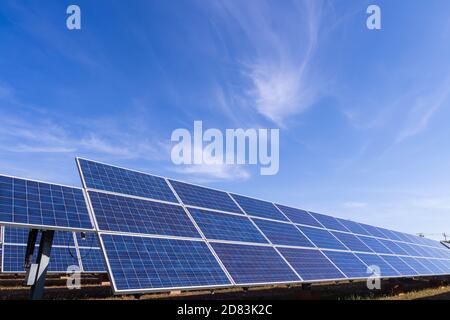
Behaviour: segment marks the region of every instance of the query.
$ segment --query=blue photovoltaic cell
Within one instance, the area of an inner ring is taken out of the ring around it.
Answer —
[[[284,221],[288,221],[287,219],[272,203],[255,199],[234,194],[230,195],[232,196],[243,210],[249,215],[271,219]]]
[[[446,265],[445,260],[435,259],[431,260],[432,263],[441,270],[442,270],[442,274],[450,274],[450,270],[449,266]]]
[[[86,249],[80,248],[79,250],[84,272],[105,272],[106,270],[102,253],[100,249]]]
[[[348,248],[352,251],[371,252],[373,251],[360,240],[355,236],[351,234],[338,232],[333,231],[332,234],[336,237]]]
[[[200,237],[195,227],[184,210],[181,206],[126,197],[96,192],[89,192],[92,205],[97,221],[99,229],[105,231],[114,231],[147,234],[153,234],[192,237]]]
[[[400,273],[403,276],[413,276],[418,274],[413,268],[399,257],[395,256],[385,255],[380,256]]]
[[[315,244],[318,248],[333,249],[347,250],[347,248],[341,243],[329,232],[325,230],[321,229],[312,228],[303,226],[299,226],[299,228],[306,236],[310,240]]]
[[[408,242],[410,242],[409,236],[408,238],[404,233],[396,231],[391,231],[396,234],[397,237],[401,239],[401,241]]]
[[[177,199],[168,185],[164,178],[158,177],[151,175],[99,163],[82,159],[79,159],[82,174],[87,188],[95,189],[130,195],[178,203]]]
[[[376,253],[383,254],[391,254],[394,253],[390,250],[379,241],[378,239],[370,237],[360,236],[356,236],[371,249]]]
[[[412,244],[410,244],[397,242],[395,243],[399,246],[411,256],[421,256],[420,252],[419,252],[414,248]]]
[[[41,225],[55,227],[87,229],[93,229],[91,224],[86,204],[82,190],[78,189],[14,178],[0,176],[0,221],[21,224]]]
[[[377,228],[380,230],[386,235],[388,239],[393,240],[402,241],[402,239],[398,237],[396,233],[388,229],[382,228]]]
[[[336,218],[318,213],[310,212],[312,216],[318,220],[322,225],[329,229],[348,232],[349,230],[339,222]]]
[[[284,282],[290,282],[301,281],[297,276],[276,251],[273,247],[261,246],[243,245],[219,243],[211,243],[216,253],[232,277],[236,284],[252,284]]]
[[[30,229],[10,227],[5,227],[4,242],[10,244],[27,244],[28,240],[28,236]],[[65,246],[74,246],[73,232],[55,231],[52,245]],[[37,237],[36,244],[38,245],[40,241],[40,234],[39,232]]]
[[[178,181],[170,180],[170,183],[175,190],[182,202],[186,205],[196,206],[208,209],[213,209],[227,212],[238,213],[243,214],[243,213],[227,193],[221,191],[184,183]]]
[[[345,279],[345,277],[323,254],[318,250],[299,249],[289,248],[278,248],[278,249],[290,264],[302,278],[304,281],[315,280],[326,280]]]
[[[74,265],[79,267],[77,256],[75,248],[70,248],[52,247],[50,261],[48,271],[53,272],[63,273],[67,272],[69,266],[73,266]],[[26,246],[4,245],[4,259],[3,272],[9,273],[14,272],[25,272],[23,267],[26,248]],[[35,259],[37,254],[37,249],[35,251],[33,259]]]
[[[315,247],[294,225],[290,224],[259,219],[252,219],[265,235],[273,244],[278,245],[284,245],[304,247]]]
[[[416,251],[420,253],[421,256],[426,257],[434,257],[434,255],[431,249],[431,248],[419,246],[420,245],[411,245]]]
[[[102,234],[101,235],[111,270],[110,271],[114,281],[116,291],[129,290],[147,290],[165,288],[188,288],[186,287],[229,285],[230,282],[206,244],[202,241],[193,241],[157,238],[149,238],[130,236]]]
[[[384,260],[379,256],[374,254],[363,254],[357,253],[359,254],[355,254],[368,266],[375,266],[379,268],[379,270],[375,269],[372,269],[374,273],[380,271],[379,276],[384,277],[399,276],[400,274],[395,270]]]
[[[349,278],[367,278],[371,273],[367,271],[367,266],[356,257],[353,253],[345,252],[323,251],[332,262]]]
[[[450,260],[442,259],[438,260],[441,261],[439,262],[445,266],[446,273],[449,274],[450,274]]]
[[[83,237],[81,233],[76,233],[77,241],[77,243],[79,247],[90,248],[99,248],[100,246],[97,234],[95,233],[85,233]]]
[[[210,239],[247,242],[264,243],[268,243],[266,239],[246,216],[238,216],[225,213],[215,212],[197,209],[189,208],[189,211],[206,238]]]
[[[434,263],[435,260],[428,259],[422,258],[416,258],[419,262],[432,272],[432,274],[437,275],[444,274],[446,270],[442,270],[436,263]]]
[[[395,254],[404,255],[408,255],[408,253],[393,241],[380,239],[379,241],[386,247],[390,250]]]
[[[389,238],[389,237],[382,232],[379,228],[370,225],[364,224],[360,224],[363,228],[367,230],[372,236],[386,239]]]
[[[400,258],[404,261],[416,271],[420,275],[429,275],[433,274],[433,272],[427,268],[416,259],[412,257],[402,257]]]
[[[371,235],[368,231],[363,228],[359,223],[353,221],[341,219],[338,219],[339,222],[343,225],[351,232],[356,234],[367,235]]]
[[[323,227],[319,222],[310,215],[307,211],[290,207],[285,206],[277,204],[276,206],[294,223],[299,224],[310,226],[321,227]]]

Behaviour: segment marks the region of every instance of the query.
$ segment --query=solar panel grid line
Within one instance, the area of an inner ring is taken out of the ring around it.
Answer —
[[[170,183],[171,189],[175,191],[179,200],[183,200],[183,204],[186,206],[193,206],[205,209],[214,209],[226,212],[240,213],[245,214],[242,210],[238,208],[228,192],[213,188],[209,188],[195,184],[189,183],[167,178],[168,183]]]
[[[260,218],[265,218],[277,221],[289,221],[287,217],[275,206],[273,202],[268,201],[256,198],[228,192],[229,195],[243,212],[248,215]]]
[[[124,193],[121,193],[104,190],[91,188],[87,188],[86,191],[89,192],[94,192],[112,195],[114,196],[118,196],[139,200],[161,203],[165,204],[181,206],[181,204],[177,202],[173,202],[157,199],[132,195]]]
[[[193,218],[203,233],[206,239],[211,240],[226,240],[253,243],[268,243],[267,239],[255,226],[250,217],[225,213],[211,211],[203,209],[199,209],[187,208]]]
[[[328,274],[330,274],[330,270],[327,271],[327,276],[321,277],[320,280],[317,276],[313,277],[308,277],[308,271],[307,267],[304,268],[299,266],[298,273],[305,283],[311,283],[329,281],[339,281],[346,280],[347,276],[324,254],[319,249],[315,248],[303,248],[283,246],[277,246],[279,251],[295,269],[294,263],[304,263],[309,264],[308,259],[314,258],[312,253],[317,253],[320,258],[324,259],[325,263],[321,261],[318,266],[314,267],[314,271],[316,274],[319,270],[318,269],[326,267],[326,261],[341,275],[338,275],[328,277]],[[290,261],[291,257],[286,249],[289,250],[294,250],[294,252],[302,251],[304,252],[309,251],[305,259],[301,259],[297,261]],[[300,275],[304,273],[306,274],[304,276]]]
[[[224,288],[232,286],[232,282],[227,284],[219,285],[205,285],[195,286],[197,285],[189,286],[167,287],[150,288],[142,289],[118,289],[114,276],[113,272],[108,272],[108,275],[112,284],[114,294],[118,294],[127,293],[125,294],[142,293],[163,292],[175,290],[184,290],[207,289]],[[110,262],[107,255],[107,250],[104,249],[105,247],[102,236],[109,234],[101,232],[99,235],[101,245],[103,249],[102,250],[104,257],[108,270],[112,270]],[[203,239],[194,239],[191,240],[200,243],[206,244]],[[130,237],[134,237],[141,238],[141,236],[132,236]],[[121,235],[123,236],[131,236],[127,235]],[[172,239],[175,240],[180,240],[178,239]],[[192,242],[188,241],[184,240],[187,242]],[[218,262],[216,259],[214,261]],[[224,273],[225,277],[227,275]]]
[[[246,243],[238,244],[233,242],[225,241],[211,241],[211,243],[218,245],[222,244],[229,245],[238,245],[243,248],[244,247],[248,248],[253,247],[269,248],[274,250],[276,254],[276,257],[280,258],[285,264],[280,264],[280,266],[288,267],[288,271],[289,269],[297,279],[282,281],[270,280],[272,281],[264,281],[254,282],[250,281],[244,282],[234,280],[235,286],[259,286],[264,285],[289,284],[302,283],[304,282],[300,276],[286,259],[273,244],[264,245],[260,244]],[[239,258],[239,255],[234,255],[234,258]],[[270,272],[270,270],[264,270],[263,272]],[[227,269],[231,269],[230,265]]]
[[[259,230],[259,231],[262,235],[274,248],[284,261],[299,278],[299,279],[303,280],[301,276],[299,274],[291,264],[281,253],[278,249],[255,222],[256,221],[252,220],[257,218],[255,217],[250,216],[250,220],[253,224],[255,228]],[[302,232],[295,227],[295,225],[290,222],[290,219],[273,203],[271,204],[285,217],[288,222],[272,220],[272,219],[259,218],[259,219],[264,220],[276,222],[286,223],[289,224],[289,222],[304,236],[305,236]],[[244,212],[245,212],[243,209],[234,197],[231,197],[238,207]],[[312,242],[308,239],[308,240],[314,247],[314,243]]]
[[[331,231],[332,230],[337,231],[352,232],[346,228],[342,223],[340,223],[338,219],[334,217],[327,215],[314,212],[310,211],[308,211],[309,214],[319,222],[327,229]]]
[[[360,259],[357,255],[349,251],[322,250],[321,250],[339,269],[346,276],[348,280],[355,280],[366,279],[368,278],[367,271],[368,266],[365,262]],[[346,270],[349,265],[351,259],[354,262],[359,262],[359,266],[362,266],[366,269],[363,271],[360,270],[356,273],[359,275],[353,275],[354,270]],[[343,257],[348,261],[343,261],[339,256]]]
[[[283,213],[286,218],[292,223],[300,225],[323,228],[325,227],[312,216],[310,214],[308,211],[294,207],[285,206],[280,204],[273,203],[275,207],[277,207],[278,210]]]
[[[14,227],[34,228],[69,231],[77,230],[80,231],[92,231],[92,225],[88,226],[88,222],[83,220],[86,208],[84,194],[82,188],[74,187],[56,183],[51,183],[33,179],[27,179],[8,175],[0,174],[0,185],[3,190],[3,194],[0,198],[4,201],[10,198],[10,205],[2,205],[7,209],[4,213],[0,208],[0,214],[11,215],[11,217],[2,221],[2,225]],[[42,206],[42,198],[45,198],[46,207]],[[83,196],[83,204],[81,204],[79,197]],[[20,215],[20,220],[25,220],[25,216],[27,221],[16,221]],[[21,208],[21,214],[15,213]],[[62,212],[65,216],[59,216]],[[39,219],[40,223],[35,222]],[[85,214],[89,217],[89,213]],[[78,221],[72,220],[68,219],[75,219]],[[44,219],[47,223],[43,223]]]
[[[401,259],[405,262],[412,268],[416,271],[419,276],[422,275],[432,275],[433,272],[425,266],[419,261],[413,257],[405,256],[401,257],[398,257]]]
[[[173,194],[168,187],[165,178],[135,170],[123,168],[121,167],[81,158],[76,158],[76,162],[80,173],[84,176],[84,181],[83,185],[85,189],[93,188],[92,189],[108,191],[124,194],[139,196],[146,198],[158,200],[164,200],[170,202],[175,202],[176,200]]]
[[[376,254],[371,254],[365,253],[363,254],[355,254],[358,258],[366,264],[374,273],[375,274],[372,275],[377,275],[381,277],[382,278],[390,278],[401,277],[401,274],[387,262],[380,256]],[[373,266],[380,268],[378,269],[380,270],[375,270],[371,268]],[[378,272],[378,271],[381,273],[377,274],[374,272]]]
[[[343,274],[346,279],[348,277],[342,271],[327,255],[323,254],[322,250],[309,238],[307,234],[302,231],[296,224],[293,224],[297,229],[300,232],[320,251],[323,255],[337,270]]]
[[[172,185],[169,179],[165,178],[165,180],[169,187],[172,191],[178,201],[182,206],[184,210],[195,227],[206,244],[208,248],[214,257],[229,280],[233,285],[235,284],[233,279],[226,268],[221,260],[213,248],[209,243],[203,232],[189,211],[184,204],[181,198],[178,194],[175,189]]]

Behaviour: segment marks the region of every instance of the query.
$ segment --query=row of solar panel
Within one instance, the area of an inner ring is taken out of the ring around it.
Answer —
[[[94,273],[100,273],[106,271],[103,258],[96,235],[92,232],[82,236],[78,232],[76,235],[76,243],[72,232],[55,231],[49,267],[49,272],[58,273],[66,273],[69,267],[76,266],[81,272]],[[25,272],[24,263],[25,253],[29,230],[21,228],[6,227],[2,228],[2,246],[1,271],[4,273],[20,273]],[[35,259],[37,254],[37,249],[35,251],[33,259]],[[40,234],[36,242],[39,245]]]
[[[331,230],[351,233],[363,236],[370,236],[378,238],[434,247],[443,248],[439,242],[417,236],[338,218],[289,207],[243,196],[172,180],[133,171],[78,158],[81,173],[82,172],[86,189],[93,189],[140,197],[149,199],[179,203],[168,183],[172,186],[184,205],[189,206],[215,210],[229,213],[244,214],[256,217],[286,222],[290,221],[296,224],[307,226],[323,228]],[[125,204],[125,208],[132,210],[137,209]]]
[[[201,241],[106,234],[101,235],[116,291],[148,291],[172,288],[213,286],[247,285],[322,281],[366,278],[377,273],[381,278],[398,277],[406,277],[450,274],[450,260],[404,257],[385,255],[287,247],[216,242],[209,242],[219,259],[217,261],[205,242]],[[230,275],[233,283],[227,277],[226,272]],[[225,273],[221,267],[220,262],[224,267]]]
[[[0,176],[0,223],[9,225],[36,226],[47,226],[64,229],[72,230],[76,229],[81,230],[92,231],[93,228],[87,208],[83,190],[75,188],[45,183],[5,176]]]
[[[359,252],[372,252],[384,254],[393,254],[418,257],[450,258],[450,251],[441,246],[440,248],[432,247],[421,244],[413,244],[394,240],[390,240],[335,231],[284,222],[269,220],[242,215],[225,213],[187,207],[187,209],[198,227],[206,238],[210,240],[221,240],[254,243],[271,243],[277,245],[283,245],[301,247],[314,247],[326,249],[347,250]],[[170,204],[126,197],[98,192],[88,191],[99,229],[103,231],[196,238],[201,238],[200,233],[181,205]]]
[[[279,205],[268,202],[201,187],[85,160],[79,159],[79,167],[93,212],[101,237],[115,291],[150,291],[174,288],[228,286],[233,284],[242,285],[367,278],[375,271],[369,267],[375,265],[379,268],[382,277],[402,277],[450,274],[450,253],[437,242],[397,232]]]

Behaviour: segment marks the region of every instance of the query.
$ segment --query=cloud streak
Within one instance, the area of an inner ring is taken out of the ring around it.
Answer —
[[[251,108],[264,117],[280,126],[285,126],[287,119],[305,111],[314,103],[318,96],[318,89],[312,76],[311,72],[319,34],[323,1],[294,1],[281,8],[276,8],[267,2],[259,1],[257,6],[252,1],[244,2],[237,2],[223,1],[216,5],[223,20],[230,24],[237,25],[242,32],[243,38],[250,47],[240,59],[241,74],[247,86],[236,90],[232,96],[242,96],[246,103],[240,103],[240,107]]]

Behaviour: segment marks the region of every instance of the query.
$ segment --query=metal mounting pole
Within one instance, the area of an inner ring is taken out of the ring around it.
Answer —
[[[44,290],[46,276],[50,259],[51,250],[54,234],[54,230],[46,230],[42,232],[41,239],[39,247],[38,255],[36,261],[36,272],[34,281],[31,288],[31,294],[30,298],[33,300],[38,300],[42,299]]]

